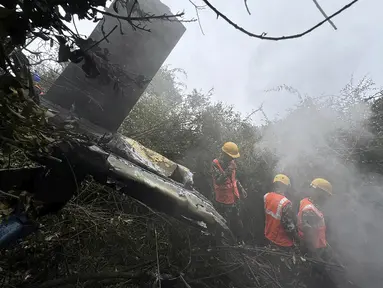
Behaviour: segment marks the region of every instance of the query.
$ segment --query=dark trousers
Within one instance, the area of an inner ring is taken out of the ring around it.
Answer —
[[[243,229],[244,229],[240,214],[239,204],[238,201],[235,204],[229,205],[217,202],[213,203],[217,211],[224,217],[227,222],[229,229],[231,230],[236,241],[244,241],[244,236],[243,238],[244,233]]]
[[[296,287],[295,282],[296,277],[294,269],[295,265],[293,261],[291,256],[293,252],[293,247],[285,247],[277,245],[269,240],[269,244],[266,247],[281,253],[285,254],[287,255],[269,254],[268,258],[270,262],[277,270],[279,272],[278,277],[281,282],[282,287],[287,288],[292,287]]]
[[[306,284],[310,287],[316,288],[329,287],[335,288],[338,287],[349,287],[348,279],[343,279],[342,274],[335,270],[337,273],[335,276],[332,272],[333,269],[330,267],[326,267],[326,265],[322,263],[311,263],[311,269],[310,274],[307,278]],[[325,247],[323,248],[319,248],[306,252],[308,257],[315,259],[321,262],[326,262],[330,263],[339,264],[334,256],[330,247]]]

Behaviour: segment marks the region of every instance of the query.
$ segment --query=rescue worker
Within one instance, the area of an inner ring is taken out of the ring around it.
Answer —
[[[303,249],[308,249],[313,255],[325,260],[327,252],[326,227],[324,216],[321,210],[324,204],[333,193],[332,186],[329,181],[322,178],[315,178],[310,185],[310,196],[301,200],[297,219],[298,227],[298,233],[301,240]]]
[[[214,159],[211,168],[213,187],[213,197],[215,200],[215,206],[217,210],[226,220],[230,229],[237,238],[238,241],[243,241],[243,224],[240,217],[239,204],[240,195],[247,199],[247,193],[236,177],[236,170],[237,168],[234,159],[239,158],[240,156],[238,146],[232,142],[226,142],[222,147],[220,155],[218,159]]]
[[[273,192],[270,192],[264,195],[265,225],[265,231],[264,229],[265,236],[270,242],[271,246],[276,246],[288,249],[294,246],[294,240],[297,239],[296,232],[296,228],[294,222],[294,215],[291,201],[286,198],[285,194],[290,186],[290,180],[285,174],[279,174],[274,177],[273,184]]]
[[[269,242],[268,247],[289,252],[294,248],[294,241],[297,237],[296,228],[294,222],[294,215],[291,202],[285,195],[291,186],[290,178],[283,174],[279,174],[274,177],[272,191],[264,195],[265,228],[264,233]],[[291,278],[291,273],[290,268],[293,264],[290,260],[282,256],[275,255],[271,255],[270,260],[273,265],[279,269],[280,276],[284,283],[286,283],[285,287],[291,287],[287,284]]]

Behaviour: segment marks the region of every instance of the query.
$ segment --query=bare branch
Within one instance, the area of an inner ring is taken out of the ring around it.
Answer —
[[[102,41],[107,39],[107,37],[109,37],[118,26],[119,25],[115,25],[111,30],[110,32],[105,35],[98,41],[84,51],[85,52],[89,51],[90,50],[102,42]]]
[[[310,33],[321,26],[329,20],[333,18],[352,6],[360,0],[354,0],[325,19],[312,27],[300,33],[284,36],[278,36],[274,37],[270,36],[265,36],[268,34],[264,32],[260,34],[256,34],[249,31],[235,23],[225,15],[216,8],[207,0],[202,0],[210,9],[216,13],[218,19],[220,17],[236,29],[251,37],[252,37],[264,40],[270,40],[274,41],[294,39],[302,37]]]
[[[318,9],[326,19],[328,18],[327,14],[325,12],[322,8],[317,1],[318,0],[313,0],[314,3]],[[334,29],[335,30],[337,30],[337,28],[333,22],[329,19],[328,20],[328,21],[330,24]]]
[[[28,47],[37,37],[36,36],[32,36],[29,40],[24,46],[23,49],[26,47]]]
[[[130,23],[133,21],[144,21],[149,22],[152,20],[168,20],[166,21],[178,20],[178,18],[184,16],[185,13],[183,12],[171,15],[164,14],[162,15],[149,15],[141,17],[135,17],[123,16],[105,11],[102,11],[98,9],[94,8],[92,8],[93,11],[109,16],[120,19],[128,21]]]
[[[108,43],[109,43],[109,39],[108,41],[104,28],[105,23],[106,19],[105,16],[102,21],[101,27],[101,31],[103,35],[104,40]]]
[[[263,107],[261,107],[260,111],[264,117],[266,121],[266,123],[269,123],[267,124],[271,123],[271,122],[268,117],[264,111]]]
[[[128,17],[132,17],[131,16],[134,10],[134,7],[138,4],[138,0],[134,0],[134,3],[133,3],[130,11],[128,15]]]
[[[259,108],[256,109],[252,111],[249,115],[245,117],[244,121],[246,121],[253,115],[257,112],[261,111],[263,108],[263,103],[262,103]]]
[[[158,250],[158,242],[157,235],[157,231],[155,228],[155,237],[156,249],[156,253],[157,269],[157,279],[159,288],[161,288],[161,283],[160,264]]]
[[[17,199],[19,199],[19,197],[10,193],[8,193],[4,191],[0,190],[0,194],[5,195],[5,196]]]
[[[77,28],[74,17],[73,16],[72,20],[75,30],[78,36],[80,37],[80,35]]]
[[[205,34],[202,27],[199,15],[199,10],[202,10],[206,7],[204,6],[200,6],[196,4],[191,0],[188,1],[195,7],[195,9],[196,13],[199,26],[202,34],[205,35]]]
[[[182,275],[179,276],[183,283],[185,284],[186,288],[191,288],[191,287],[186,281]]]
[[[34,66],[39,65],[44,62],[47,61],[53,61],[57,62],[57,59],[51,58],[43,58],[45,59],[41,59],[38,61],[34,62],[30,62],[30,66]]]
[[[123,16],[94,8],[91,9],[95,12],[96,12],[100,13],[104,15],[112,17],[119,20],[119,19],[127,21],[132,27],[135,31],[137,29],[142,31],[151,32],[151,30],[145,25],[141,25],[141,22],[150,22],[153,20],[175,21],[186,22],[193,22],[197,21],[195,19],[185,20],[180,20],[179,18],[183,16],[184,16],[184,12],[182,12],[175,14],[170,15],[164,14],[163,15],[147,14],[145,16],[133,17],[129,16],[131,15],[125,16]],[[131,14],[132,12],[134,7],[134,3],[131,10]],[[138,24],[134,23],[138,21]],[[121,33],[121,28],[120,31]]]
[[[122,24],[120,19],[116,18],[117,22],[118,20],[120,33],[122,36],[124,33],[122,28]]]
[[[377,99],[375,98],[382,97],[383,95],[383,90],[381,91],[380,91],[376,93],[371,96],[368,97],[364,99],[363,100],[367,102],[368,101],[372,100],[373,99]]]
[[[251,13],[248,6],[247,1],[248,0],[244,0],[244,4],[249,15],[251,15]]]
[[[25,47],[22,49],[25,50],[31,54],[39,56],[42,52],[38,52],[32,51]]]

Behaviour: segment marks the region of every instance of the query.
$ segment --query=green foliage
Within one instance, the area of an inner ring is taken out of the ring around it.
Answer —
[[[0,32],[2,56],[1,67],[6,72],[12,65],[10,62],[5,60],[8,56],[15,48],[24,46],[28,38],[34,38],[38,37],[46,41],[51,41],[53,46],[54,41],[59,43],[58,60],[62,62],[70,60],[77,63],[85,58],[91,58],[82,49],[73,49],[75,45],[82,47],[85,40],[71,31],[65,23],[72,21],[72,16],[77,15],[79,19],[97,20],[97,13],[94,9],[100,6],[106,7],[106,0],[100,0],[90,1],[86,1],[60,1],[60,5],[53,1],[5,1],[4,6],[0,8],[0,27],[2,28]],[[86,72],[92,74],[91,70]],[[92,66],[89,62],[87,66]]]
[[[52,133],[48,127],[45,116],[45,111],[35,104],[32,100],[25,97],[23,92],[19,89],[18,91],[12,90],[5,96],[2,92],[0,95],[0,109],[2,117],[1,116],[0,128],[2,132],[1,137],[1,141],[4,153],[6,148],[17,148],[38,154],[43,154],[48,153],[47,147],[54,141]]]
[[[1,8],[1,12],[2,36],[10,36],[11,40],[14,45],[22,45],[25,43],[28,33],[33,32],[36,28],[43,29],[61,31],[68,31],[68,29],[62,21],[71,21],[73,15],[77,14],[80,19],[94,19],[95,15],[88,10],[93,7],[104,6],[106,5],[106,0],[59,1],[60,6],[64,11],[63,15],[60,13],[58,3],[55,1],[2,1],[3,8]],[[39,36],[44,37],[45,33],[44,33]]]
[[[74,134],[74,132],[61,127],[56,127],[48,122],[49,113],[43,108],[36,104],[27,94],[15,77],[10,75],[1,77],[3,86],[0,89],[0,128],[1,132],[0,139],[0,155],[7,156],[14,154],[20,161],[16,162],[20,164],[23,163],[29,165],[25,156],[34,157],[45,157],[51,155],[51,149],[59,142],[63,142],[71,138]],[[14,167],[16,163],[12,163],[11,166],[8,162],[7,167]],[[0,163],[2,163],[4,159],[1,159]]]

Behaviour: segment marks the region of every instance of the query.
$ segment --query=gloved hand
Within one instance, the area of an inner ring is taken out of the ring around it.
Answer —
[[[244,198],[247,198],[248,196],[247,192],[243,187],[242,189],[242,193]]]

